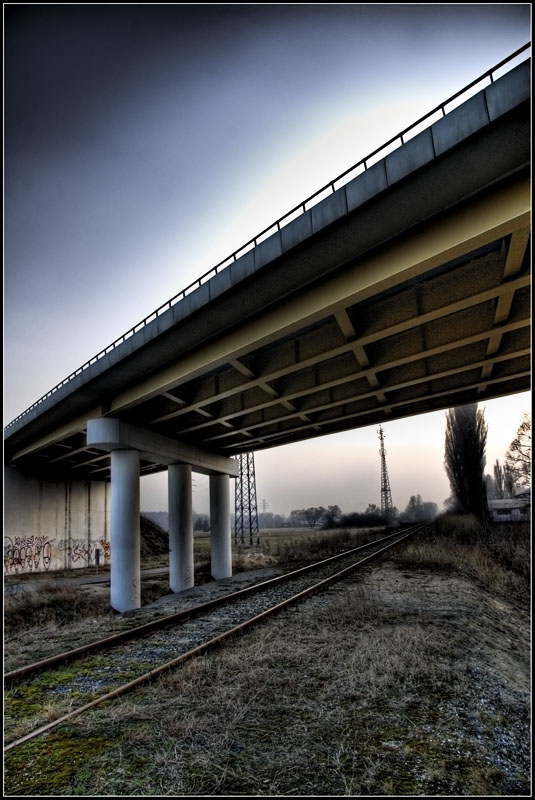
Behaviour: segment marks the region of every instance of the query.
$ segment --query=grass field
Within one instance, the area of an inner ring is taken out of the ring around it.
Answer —
[[[493,538],[475,539],[466,524],[410,543],[388,561],[366,568],[351,585],[321,594],[243,636],[223,650],[199,658],[141,690],[124,697],[6,755],[4,788],[7,795],[122,796],[291,796],[329,795],[436,796],[530,796],[530,710],[529,529],[499,530]],[[27,627],[7,637],[8,652],[37,644],[45,635],[66,647],[84,627],[94,634],[107,617],[96,618],[94,605],[78,617],[44,621],[33,608],[22,612]],[[276,531],[265,537],[263,556],[315,560],[318,551],[339,546],[338,532],[298,531]],[[207,537],[198,537],[199,554],[208,543]]]

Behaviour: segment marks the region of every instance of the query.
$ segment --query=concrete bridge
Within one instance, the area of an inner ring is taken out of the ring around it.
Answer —
[[[233,455],[529,390],[530,378],[530,59],[494,80],[491,72],[468,100],[450,100],[431,117],[404,132],[293,211],[88,362],[8,426],[5,432],[6,490],[6,532],[10,541],[33,535],[58,539],[108,542],[108,516],[111,520],[111,604],[120,611],[139,606],[139,476],[167,469],[169,476],[170,548],[170,586],[178,592],[193,583],[191,470],[210,475],[213,575],[217,578],[231,575],[229,479],[237,474]]]

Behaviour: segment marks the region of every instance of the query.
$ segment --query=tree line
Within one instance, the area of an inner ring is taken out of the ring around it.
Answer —
[[[531,483],[531,421],[528,413],[524,413],[516,434],[506,453],[503,466],[497,459],[493,467],[493,475],[485,474],[488,427],[482,410],[475,403],[450,409],[446,412],[446,424],[444,464],[450,484],[451,496],[444,502],[448,511],[464,514],[472,513],[485,523],[489,519],[488,500],[512,497],[521,490],[529,488]],[[439,510],[437,503],[424,501],[419,493],[411,497],[405,509],[400,513],[396,507],[388,521],[379,508],[370,503],[365,512],[351,512],[344,515],[338,505],[323,506],[292,510],[289,516],[264,512],[258,515],[260,528],[291,527],[329,528],[348,527],[372,527],[397,521],[404,522],[430,521],[438,516]]]
[[[488,427],[482,410],[475,404],[449,409],[446,414],[444,465],[450,484],[451,496],[444,502],[448,511],[464,514],[471,513],[485,522],[489,519],[488,500],[513,497],[518,492],[531,486],[531,420],[528,413],[524,413],[515,437],[507,450],[503,465],[497,459],[493,467],[493,475],[485,474]],[[388,521],[375,504],[369,504],[365,512],[343,513],[338,505],[323,506],[292,510],[288,516],[265,511],[258,513],[259,528],[308,527],[312,528],[369,527],[384,525],[393,521],[412,522],[432,520],[439,514],[437,503],[424,501],[419,493],[411,497],[404,511],[400,512],[394,507],[392,517]],[[210,531],[209,515],[194,513],[194,531]],[[142,512],[147,516],[168,530],[168,512]]]
[[[369,504],[365,512],[355,512],[343,513],[338,505],[323,506],[292,510],[288,518],[284,518],[284,524],[279,526],[320,528],[325,529],[352,527],[375,527],[390,524],[394,521],[409,522],[432,520],[438,515],[438,506],[435,502],[424,502],[419,494],[411,497],[405,510],[400,513],[396,507],[387,518],[380,508],[374,504]],[[259,515],[259,520],[264,519],[264,515]],[[267,523],[265,527],[276,527]],[[260,525],[264,527],[263,520]]]

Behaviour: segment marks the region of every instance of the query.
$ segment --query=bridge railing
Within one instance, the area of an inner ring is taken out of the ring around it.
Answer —
[[[485,82],[493,82],[499,69],[507,65],[511,68],[511,62],[532,46],[529,42],[504,59],[387,141],[282,216],[243,245],[183,289],[69,375],[8,424],[6,430],[89,367],[120,345],[148,324],[167,311],[174,305],[215,276],[265,239],[305,212],[311,207],[363,172],[370,166],[382,157],[403,144],[413,135],[432,124],[432,118],[438,115],[444,116],[455,107],[475,88],[479,91]]]

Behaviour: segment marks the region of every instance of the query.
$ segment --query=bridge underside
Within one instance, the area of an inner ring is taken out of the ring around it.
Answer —
[[[79,369],[7,427],[3,453],[13,475],[10,531],[18,542],[22,531],[50,533],[51,521],[72,518],[71,488],[87,489],[79,513],[88,543],[93,540],[94,482],[110,480],[111,582],[112,605],[121,612],[139,606],[139,476],[167,470],[169,495],[170,588],[176,592],[193,585],[192,470],[210,475],[211,571],[216,579],[232,574],[228,477],[236,475],[235,455],[507,395],[530,389],[530,64],[525,62],[372,164],[363,164],[361,172],[318,202],[305,202],[296,217],[278,222],[226,264],[174,298]],[[65,487],[64,517],[60,515],[58,488]]]
[[[350,262],[258,315],[232,327],[194,352],[112,397],[108,414],[146,430],[226,456],[266,448],[528,390],[530,386],[530,251],[529,180],[524,177],[501,185],[412,230],[369,255]],[[86,444],[87,419],[101,414],[91,411],[19,455],[17,466],[48,473],[67,472],[79,479],[109,480],[111,454]],[[140,475],[165,469],[168,463],[157,457],[141,458]]]

